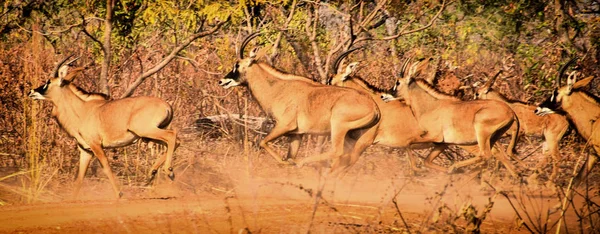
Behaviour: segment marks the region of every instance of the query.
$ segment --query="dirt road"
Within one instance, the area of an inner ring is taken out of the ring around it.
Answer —
[[[376,232],[399,232],[408,225],[410,229],[425,232],[440,231],[456,214],[452,214],[466,204],[472,204],[480,209],[486,205],[491,196],[483,193],[466,193],[465,187],[459,184],[448,186],[445,195],[439,196],[439,187],[432,187],[431,180],[412,181],[403,186],[407,178],[396,178],[396,180],[378,181],[368,178],[326,182],[323,191],[324,199],[320,200],[313,219],[315,199],[309,195],[319,188],[318,179],[305,179],[279,180],[259,178],[251,179],[245,178],[237,181],[235,188],[227,192],[214,187],[215,193],[182,194],[171,193],[179,187],[178,183],[160,185],[149,191],[139,192],[135,198],[126,198],[139,189],[124,188],[125,198],[117,201],[108,198],[98,199],[92,191],[81,201],[64,201],[32,205],[0,207],[0,232],[13,233],[161,233],[236,233],[243,231],[270,233],[304,233],[310,230],[317,233]],[[482,226],[483,230],[490,233],[508,232],[513,233],[525,232],[524,228],[518,231],[513,224],[514,213],[505,199],[496,196],[494,208]],[[443,211],[438,214],[431,208],[446,203],[449,211]],[[392,203],[394,195],[402,216]],[[440,226],[428,226],[435,218]],[[98,191],[98,194],[111,194],[107,191]],[[97,186],[109,188],[106,184]]]

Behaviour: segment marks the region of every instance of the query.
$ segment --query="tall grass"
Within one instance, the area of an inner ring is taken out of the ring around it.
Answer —
[[[24,123],[27,134],[25,153],[28,164],[27,175],[22,181],[23,190],[27,192],[26,200],[29,204],[37,199],[47,183],[47,181],[42,181],[42,171],[48,166],[45,162],[41,160],[42,149],[41,148],[42,134],[45,130],[38,120],[37,114],[40,110],[40,105],[33,103],[31,99],[27,98],[22,98],[23,108],[26,112]],[[40,83],[39,79],[42,75],[40,62],[44,59],[42,56],[44,50],[41,35],[37,34],[33,34],[28,47],[24,54],[28,62],[24,63],[22,76],[32,84]]]

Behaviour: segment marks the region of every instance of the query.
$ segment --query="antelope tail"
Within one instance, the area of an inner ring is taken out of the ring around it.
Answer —
[[[513,130],[511,140],[507,149],[507,153],[508,151],[510,155],[514,155],[515,151],[516,144],[519,136],[520,127],[520,123],[518,118],[516,114],[514,114],[514,120],[515,128],[513,128]]]

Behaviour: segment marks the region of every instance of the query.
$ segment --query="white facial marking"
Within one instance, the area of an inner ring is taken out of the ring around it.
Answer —
[[[240,85],[240,83],[232,79],[224,78],[219,81],[219,85],[226,89],[236,86]]]
[[[546,115],[555,113],[554,111],[548,108],[542,107],[537,107],[535,111],[535,114],[539,116],[544,116]]]
[[[381,99],[385,102],[390,102],[395,100],[399,100],[401,98],[397,98],[390,94],[385,93],[381,95]]]
[[[28,96],[33,99],[36,100],[42,100],[47,99],[44,96],[39,93],[32,90],[31,90],[29,95]]]

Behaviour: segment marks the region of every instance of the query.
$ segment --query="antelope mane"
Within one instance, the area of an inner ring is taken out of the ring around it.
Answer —
[[[85,101],[96,100],[108,100],[108,96],[104,94],[100,93],[95,93],[89,92],[71,83],[67,85],[69,89],[80,98]]]
[[[587,100],[597,105],[600,105],[600,98],[594,95],[587,91],[583,90],[574,90],[578,93],[582,94],[583,97]]]
[[[416,85],[417,85],[435,98],[438,99],[443,99],[450,100],[461,101],[461,99],[451,95],[443,93],[439,91],[434,87],[426,81],[421,79],[418,79],[414,81]]]
[[[374,93],[385,93],[388,91],[381,88],[375,86],[371,84],[365,80],[361,77],[357,76],[349,76],[347,80],[354,80],[359,83],[363,84],[364,86],[365,87],[370,90]]]
[[[271,75],[276,77],[280,79],[289,80],[295,80],[307,82],[311,82],[317,84],[318,82],[309,78],[301,76],[299,76],[287,73],[277,69],[265,63],[260,62],[255,64]]]

